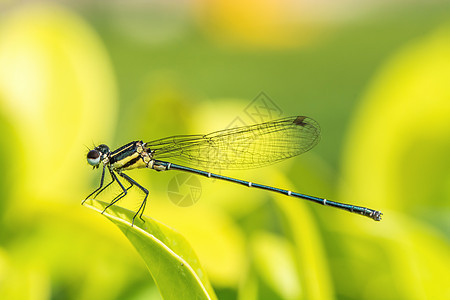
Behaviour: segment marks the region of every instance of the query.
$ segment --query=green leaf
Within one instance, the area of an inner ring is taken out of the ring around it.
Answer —
[[[136,217],[133,227],[131,227],[131,222],[135,212],[123,208],[118,206],[111,206],[103,215],[113,222],[125,235],[130,241],[144,260],[164,300],[177,299],[217,299],[217,298],[196,255],[191,247],[184,237],[173,229],[151,218],[143,216],[145,222]],[[83,205],[100,212],[109,204],[101,201],[88,199]]]

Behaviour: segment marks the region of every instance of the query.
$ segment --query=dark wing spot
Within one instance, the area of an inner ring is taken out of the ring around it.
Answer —
[[[304,126],[308,124],[304,122],[304,121],[306,117],[304,116],[298,116],[294,121],[293,123],[297,125]]]

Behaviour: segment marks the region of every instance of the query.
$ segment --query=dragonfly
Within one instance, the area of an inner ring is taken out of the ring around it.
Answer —
[[[314,119],[304,116],[294,116],[252,125],[226,129],[202,135],[177,135],[147,142],[139,141],[133,141],[113,151],[104,143],[87,152],[87,162],[95,169],[102,165],[102,173],[99,187],[86,197],[82,204],[91,197],[95,198],[108,187],[116,181],[122,191],[104,209],[102,213],[127,195],[129,189],[134,186],[141,190],[145,195],[139,207],[132,220],[132,227],[137,216],[141,219],[147,203],[149,191],[124,172],[129,170],[144,168],[160,171],[175,170],[192,173],[207,177],[235,183],[302,199],[365,216],[377,221],[381,221],[382,213],[374,209],[333,201],[288,190],[225,176],[201,169],[225,170],[258,168],[270,165],[296,156],[311,150],[320,140],[320,126]],[[108,184],[104,185],[106,170],[110,174],[111,180]],[[119,177],[130,185],[126,188]]]

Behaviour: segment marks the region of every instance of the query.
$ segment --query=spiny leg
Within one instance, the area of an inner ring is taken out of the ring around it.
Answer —
[[[106,209],[113,205],[121,199],[127,194],[123,192],[125,191],[123,191],[113,199],[110,203],[110,204],[107,205],[102,212],[103,214],[106,210]],[[134,185],[130,185],[130,186],[126,188],[126,192],[127,191]]]
[[[112,202],[112,204],[116,203],[116,202],[125,196],[124,192],[123,191],[115,197],[111,202]],[[126,188],[126,192],[127,191],[132,187],[134,186],[131,183],[130,186]]]
[[[113,199],[108,207],[114,204],[126,195],[122,189],[122,192]],[[133,183],[127,182],[130,183],[130,186],[125,189],[127,192],[132,186],[133,188]],[[117,178],[115,175],[113,178],[113,181],[117,179]],[[110,172],[112,172],[111,169]]]
[[[138,210],[134,216],[132,220],[132,226],[133,226],[135,218],[139,215],[139,217],[142,221],[146,222],[145,221],[142,217],[146,204],[147,198],[149,194],[149,191],[142,186],[130,177],[127,175],[123,173],[119,173],[119,175],[126,179],[132,186],[135,185],[145,193],[145,195],[144,199],[141,204]],[[140,215],[139,213],[140,211]]]
[[[90,198],[93,194],[95,194],[94,198],[101,192],[105,189],[104,188],[102,189],[104,181],[105,174],[105,170],[106,166],[104,165],[103,167],[101,179],[100,184],[100,186],[85,198],[82,202],[82,204],[84,204],[86,200]],[[114,180],[114,178],[113,177],[113,181],[108,184],[105,188],[111,184]]]
[[[95,199],[96,197],[108,187],[115,181],[115,179],[113,176],[111,181],[112,182],[110,182],[96,193],[95,194],[93,198]]]
[[[109,170],[112,178],[118,183],[122,190],[122,192],[111,201],[111,203],[106,206],[102,212],[102,214],[110,207],[113,205],[122,198],[127,195],[127,193],[128,189],[132,187],[132,185],[126,189],[123,185],[118,179],[117,177],[112,170]]]

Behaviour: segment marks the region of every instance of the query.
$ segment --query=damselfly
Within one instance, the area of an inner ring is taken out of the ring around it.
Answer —
[[[173,163],[182,162],[192,165],[219,170],[230,169],[246,169],[266,166],[301,154],[311,149],[318,143],[320,136],[320,128],[317,122],[310,118],[302,116],[296,116],[272,121],[259,124],[223,130],[204,135],[186,135],[174,136],[148,142],[138,141],[131,142],[113,151],[103,143],[87,153],[87,162],[97,169],[102,162],[103,169],[99,187],[86,198],[83,203],[93,195],[95,197],[116,181],[122,190],[105,208],[103,212],[124,197],[132,186],[136,186],[146,194],[132,221],[132,226],[138,214],[141,219],[146,205],[149,191],[130,177],[123,171],[139,168],[149,168],[157,171],[178,170],[236,183],[300,198],[321,204],[345,210],[372,218],[377,221],[381,220],[382,213],[372,209],[328,200],[291,191],[229,177]],[[104,185],[105,172],[107,169],[113,179],[108,184]],[[118,175],[130,184],[126,189],[117,176]]]

